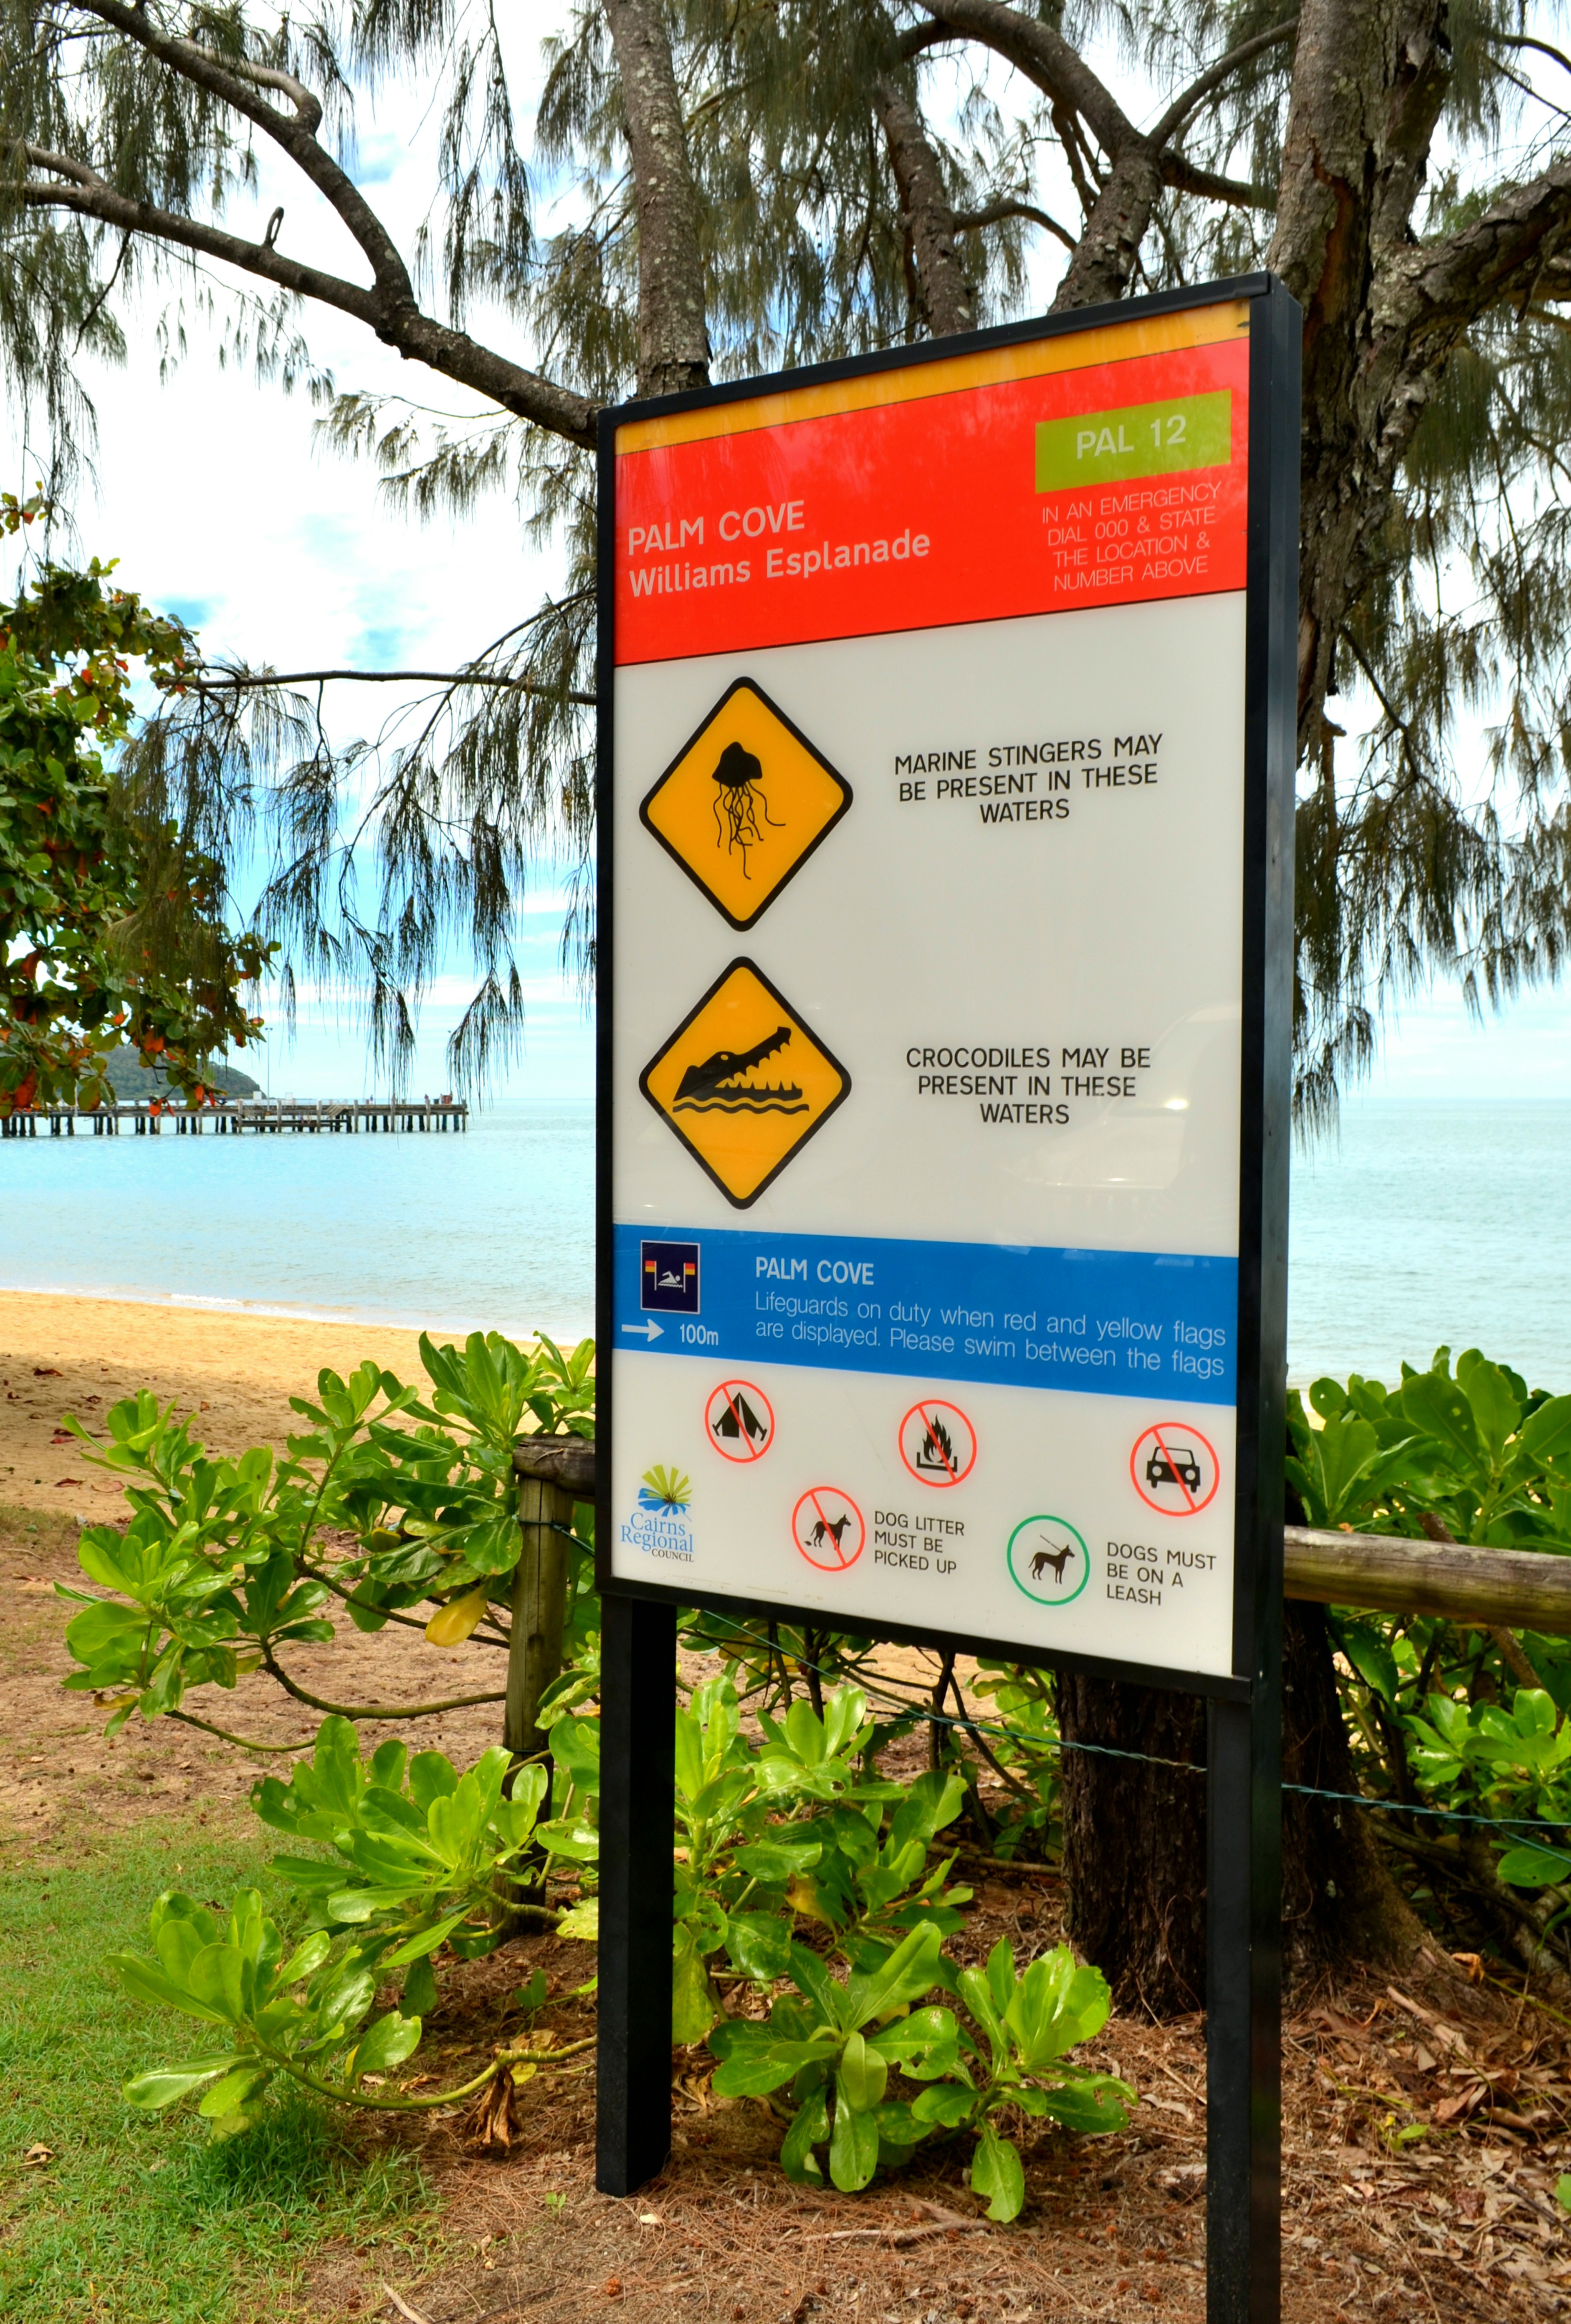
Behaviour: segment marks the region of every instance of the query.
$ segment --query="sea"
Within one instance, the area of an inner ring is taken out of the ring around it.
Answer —
[[[332,1321],[421,1326],[456,1334],[477,1328],[577,1339],[592,1331],[594,1120],[587,1103],[501,1104],[473,1113],[467,1135],[95,1138],[0,1140],[0,1286]],[[1437,1347],[1480,1348],[1547,1388],[1571,1389],[1571,1101],[1411,1098],[1368,1093],[1345,1102],[1337,1134],[1293,1157],[1289,1376],[1297,1384],[1355,1371],[1393,1383],[1403,1361],[1427,1367]]]

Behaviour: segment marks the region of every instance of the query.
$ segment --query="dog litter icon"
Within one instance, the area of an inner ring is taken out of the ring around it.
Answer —
[[[831,1485],[810,1488],[797,1502],[792,1517],[792,1535],[799,1552],[809,1563],[828,1573],[845,1571],[859,1559],[865,1543],[865,1528],[861,1511],[852,1499]]]

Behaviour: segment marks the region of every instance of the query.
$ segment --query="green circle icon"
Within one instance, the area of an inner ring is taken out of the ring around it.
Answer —
[[[1056,1515],[1037,1515],[1021,1521],[1010,1535],[1006,1554],[1012,1578],[1023,1593],[1043,1606],[1058,1607],[1068,1604],[1085,1590],[1090,1575],[1090,1556],[1085,1539],[1075,1526]]]

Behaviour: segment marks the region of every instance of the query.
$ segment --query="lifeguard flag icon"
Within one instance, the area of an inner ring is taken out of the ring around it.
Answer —
[[[694,1242],[644,1241],[641,1243],[641,1309],[698,1314],[700,1302],[699,1245]]]
[[[748,929],[816,849],[851,805],[851,788],[777,706],[750,680],[742,678],[733,684],[642,803],[641,821],[736,929]]]
[[[850,1088],[849,1075],[754,964],[740,958],[732,963],[667,1041],[639,1078],[642,1092],[728,1200],[739,1209],[750,1205],[844,1100]]]

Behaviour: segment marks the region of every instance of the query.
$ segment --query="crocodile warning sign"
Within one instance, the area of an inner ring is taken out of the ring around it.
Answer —
[[[847,810],[853,798],[849,786],[765,693],[747,678],[733,683],[652,789],[639,809],[642,823],[737,931],[749,929]]]
[[[738,958],[710,988],[643,1071],[639,1086],[707,1175],[737,1209],[751,1205],[844,1100],[850,1088],[849,1075],[752,961]]]

